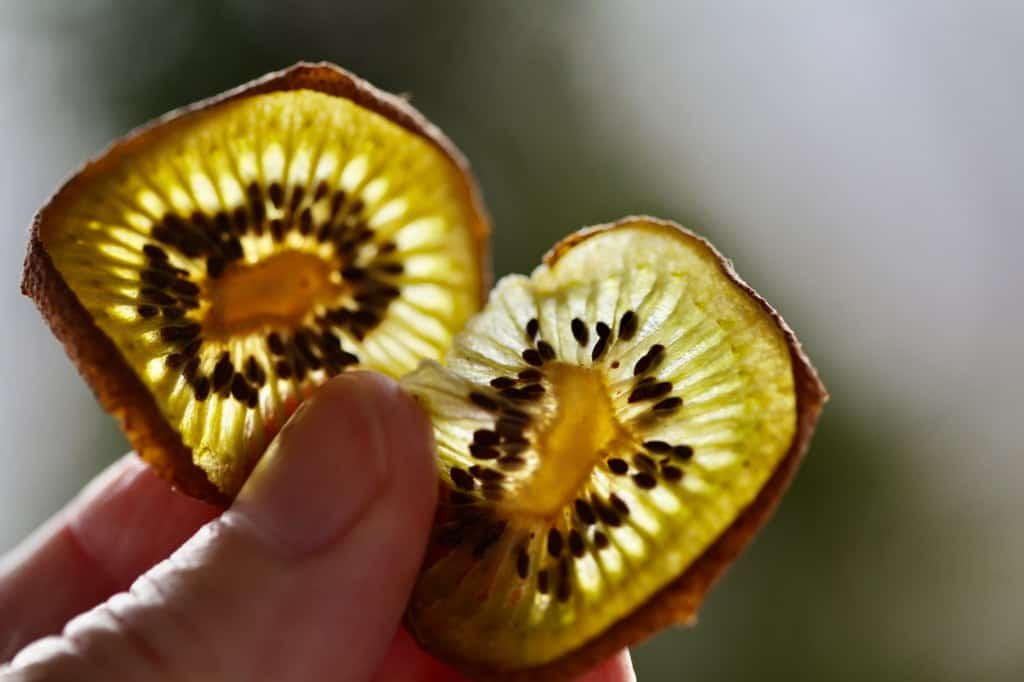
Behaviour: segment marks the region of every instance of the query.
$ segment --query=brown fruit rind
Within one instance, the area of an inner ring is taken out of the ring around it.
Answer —
[[[689,625],[695,622],[697,612],[707,593],[727,568],[742,552],[771,516],[789,485],[806,452],[822,407],[828,398],[828,393],[794,333],[781,316],[736,273],[731,263],[706,240],[674,222],[646,216],[629,216],[613,223],[582,229],[560,241],[544,257],[544,263],[550,268],[571,248],[598,233],[640,223],[675,232],[679,236],[689,239],[714,256],[722,272],[769,315],[785,338],[790,353],[796,396],[796,430],[789,449],[755,499],[686,571],[651,597],[628,616],[611,627],[598,637],[560,658],[541,666],[513,671],[485,668],[467,661],[445,659],[449,664],[475,679],[499,682],[551,682],[570,679],[587,671],[624,648],[635,644],[672,625]]]
[[[460,170],[466,196],[476,218],[472,233],[479,267],[481,303],[486,297],[491,278],[488,243],[489,219],[466,159],[447,137],[404,99],[380,90],[347,71],[328,63],[299,63],[284,70],[267,75],[226,92],[169,113],[137,129],[117,141],[68,179],[34,217],[22,276],[21,291],[36,302],[38,309],[106,411],[117,418],[134,450],[161,474],[189,495],[223,506],[231,500],[214,486],[193,462],[191,451],[162,416],[154,398],[123,357],[112,340],[100,330],[57,269],[42,243],[41,231],[59,207],[74,199],[79,190],[125,155],[130,154],[197,113],[213,109],[228,102],[265,93],[305,89],[345,98],[432,142]]]

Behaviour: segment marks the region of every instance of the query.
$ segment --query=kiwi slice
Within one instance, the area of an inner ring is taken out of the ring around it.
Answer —
[[[358,365],[399,377],[424,358],[440,358],[487,290],[486,241],[488,222],[466,162],[452,144],[405,101],[382,92],[331,64],[300,64],[166,116],[120,140],[74,175],[35,217],[21,289],[33,299],[106,408],[118,417],[136,451],[190,494],[221,503],[232,498],[276,431],[312,388],[337,373]]]
[[[583,230],[555,246],[531,277],[512,275],[500,280],[483,311],[470,320],[447,355],[447,368],[429,360],[402,381],[434,419],[441,475],[441,497],[428,555],[406,613],[410,629],[428,649],[483,679],[562,679],[671,623],[690,623],[707,588],[748,542],[778,501],[804,452],[826,393],[790,329],[707,242],[672,223],[643,217]]]

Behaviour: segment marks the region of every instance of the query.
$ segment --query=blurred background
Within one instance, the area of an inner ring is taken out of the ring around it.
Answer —
[[[301,59],[335,61],[390,91],[401,92],[453,138],[472,160],[494,217],[496,272],[529,271],[554,240],[580,226],[643,212],[676,219],[710,237],[798,331],[833,394],[809,457],[775,518],[709,598],[697,628],[664,633],[634,650],[640,681],[838,680],[1024,680],[1024,390],[1024,129],[1024,5],[1010,2],[543,2],[347,2],[298,0],[273,5],[236,1],[118,2],[0,2],[0,198],[5,220],[0,257],[0,313],[8,331],[0,336],[0,433],[0,551],[9,549],[127,446],[18,288],[26,231],[35,210],[69,172],[115,137],[158,114]]]

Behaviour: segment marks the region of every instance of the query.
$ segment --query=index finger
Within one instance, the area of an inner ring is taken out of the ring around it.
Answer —
[[[175,491],[134,454],[128,454],[103,471],[69,504],[0,561],[0,662],[9,660],[20,648],[41,637],[58,632],[70,618],[95,606],[112,595],[127,588],[136,577],[169,554],[221,510]]]
[[[374,682],[469,682],[469,679],[431,656],[421,649],[404,628],[400,628],[374,679]],[[636,678],[628,650],[623,650],[573,681],[575,682],[635,682]]]

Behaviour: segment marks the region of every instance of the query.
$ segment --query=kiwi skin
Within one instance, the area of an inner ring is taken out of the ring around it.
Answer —
[[[491,286],[489,243],[490,221],[468,162],[452,142],[404,99],[382,91],[353,74],[330,63],[300,63],[270,74],[218,95],[171,112],[135,130],[115,142],[71,176],[33,217],[20,291],[33,300],[49,326],[105,410],[118,419],[127,438],[139,456],[184,493],[225,508],[232,500],[212,484],[192,460],[192,451],[182,441],[180,435],[166,422],[148,388],[125,361],[115,343],[100,329],[58,271],[42,243],[41,230],[60,206],[67,204],[97,175],[102,175],[121,158],[144,149],[150,140],[158,139],[166,129],[180,124],[199,112],[209,110],[238,99],[273,92],[305,89],[345,98],[384,117],[435,145],[460,171],[467,201],[475,216],[472,232],[479,271],[481,304]]]
[[[584,228],[564,238],[548,251],[542,261],[550,268],[570,249],[596,234],[639,222],[650,224],[690,241],[714,257],[722,273],[761,307],[775,323],[785,339],[790,354],[796,398],[796,429],[790,447],[754,500],[687,570],[602,634],[560,658],[540,666],[517,670],[497,670],[462,660],[453,660],[446,654],[445,661],[473,679],[501,682],[555,682],[581,675],[627,646],[631,646],[670,626],[695,624],[698,610],[708,592],[728,567],[742,552],[772,515],[804,457],[822,408],[830,396],[791,328],[775,310],[736,273],[730,261],[705,239],[671,221],[641,215],[625,217],[613,223]],[[415,637],[417,633],[408,617],[405,624]],[[427,638],[416,637],[421,644],[430,649]]]

